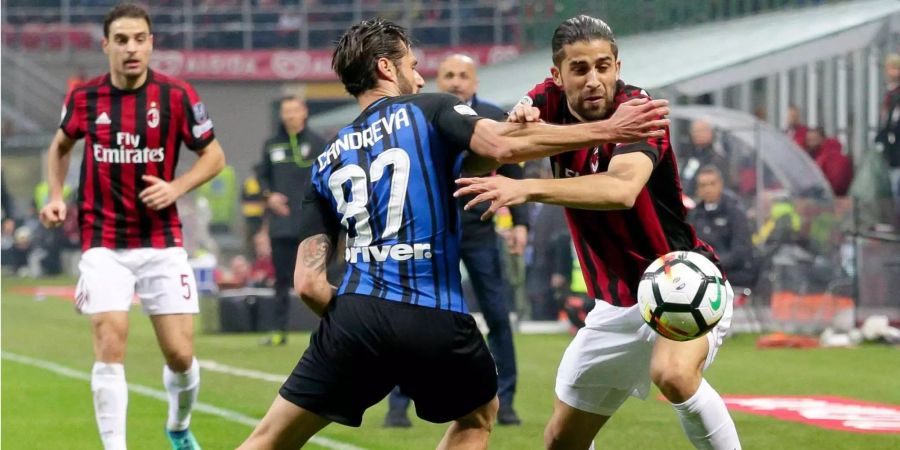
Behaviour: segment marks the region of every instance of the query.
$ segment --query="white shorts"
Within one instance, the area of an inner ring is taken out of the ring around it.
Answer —
[[[587,315],[584,328],[580,329],[564,353],[557,375],[555,390],[557,397],[563,402],[579,410],[610,417],[630,396],[646,398],[650,387],[650,376],[649,371],[653,345],[658,335],[644,322],[636,305],[631,307],[617,307],[598,300],[594,309]],[[730,326],[733,313],[733,292],[730,285],[726,283],[727,292],[725,313],[717,326],[706,335],[709,343],[709,351],[704,366],[704,370],[710,366]]]
[[[195,314],[199,312],[199,305],[195,277],[184,249],[180,247],[172,247],[163,249],[147,248],[116,250],[96,246],[84,252],[79,263],[80,276],[76,290],[76,309],[83,314],[92,314],[116,311],[128,311],[136,293],[139,297],[144,313],[151,315],[178,314]]]

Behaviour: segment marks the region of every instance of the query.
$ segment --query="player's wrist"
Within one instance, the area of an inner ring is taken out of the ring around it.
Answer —
[[[616,137],[615,128],[610,119],[586,123],[589,128],[589,133],[591,137],[595,142],[595,144],[602,144],[615,142]]]
[[[521,184],[525,200],[525,202],[531,202],[536,200],[540,192],[540,179],[525,179],[517,181]]]

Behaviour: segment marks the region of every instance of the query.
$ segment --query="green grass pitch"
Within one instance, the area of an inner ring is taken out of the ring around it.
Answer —
[[[16,354],[67,368],[86,375],[92,366],[91,341],[88,318],[74,314],[72,303],[51,297],[41,301],[12,291],[18,286],[32,284],[73,284],[71,279],[28,281],[6,278],[2,279],[2,395],[2,448],[7,449],[99,449],[88,380],[68,377],[9,357]],[[728,340],[706,377],[723,394],[833,395],[896,405],[900,404],[899,349],[872,345],[854,349],[781,350],[755,350],[753,336],[742,335]],[[555,371],[570,335],[516,335],[519,377],[516,407],[524,423],[521,427],[496,427],[490,448],[524,450],[542,448],[543,427],[551,412]],[[900,449],[900,435],[862,434],[826,430],[807,425],[737,412],[733,416],[746,449]],[[597,437],[598,449],[651,448],[691,450],[682,433],[675,414],[666,403],[656,400],[656,390],[646,402],[631,398]],[[256,345],[258,335],[209,335],[197,333],[196,352],[199,359],[282,376],[288,374],[307,345],[308,335],[293,334],[287,347],[263,348]],[[415,419],[412,429],[385,429],[380,426],[387,408],[385,401],[368,410],[360,430],[332,424],[319,434],[325,439],[366,449],[397,450],[434,448],[446,427]],[[278,382],[205,370],[202,376],[200,402],[254,419],[262,417],[277,392]],[[162,360],[148,321],[137,308],[133,308],[126,364],[128,382],[161,391]],[[167,405],[159,399],[130,392],[127,436],[131,449],[162,449],[168,446],[163,433]],[[195,412],[191,429],[206,450],[235,448],[252,431],[248,424],[203,412]],[[312,443],[308,448],[327,448]]]

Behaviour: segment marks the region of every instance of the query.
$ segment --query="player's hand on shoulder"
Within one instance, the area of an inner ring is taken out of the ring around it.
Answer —
[[[60,200],[54,200],[48,202],[41,210],[39,216],[41,222],[45,227],[50,228],[57,227],[63,224],[65,220],[67,212],[67,207],[64,201]]]
[[[636,98],[620,104],[608,121],[614,135],[613,142],[625,143],[641,141],[645,139],[663,137],[670,121],[664,117],[669,114],[668,101],[663,99],[655,100],[644,98]]]
[[[538,122],[543,122],[540,117],[540,110],[536,107],[523,103],[518,103],[508,113],[507,118],[507,122],[517,123]]]
[[[517,180],[498,175],[490,177],[462,178],[455,180],[459,189],[454,193],[454,197],[460,197],[470,195],[476,196],[463,207],[468,210],[479,204],[487,201],[491,201],[491,206],[481,217],[482,222],[488,220],[502,207],[518,205],[529,201],[526,180]]]
[[[139,197],[147,206],[154,210],[161,210],[171,205],[183,194],[171,183],[152,175],[143,175],[142,180],[149,185],[141,192]]]

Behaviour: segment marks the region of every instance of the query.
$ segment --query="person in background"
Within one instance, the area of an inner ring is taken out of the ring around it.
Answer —
[[[882,144],[883,154],[889,166],[891,189],[895,202],[900,203],[900,54],[891,54],[886,57],[884,65],[884,72],[886,84],[886,92],[881,107],[879,132],[876,136],[876,142]]]
[[[696,230],[698,238],[708,243],[713,247],[730,282],[735,286],[754,287],[758,270],[756,265],[746,211],[738,197],[730,191],[725,190],[722,175],[718,168],[710,164],[699,169],[697,177],[697,189],[699,201],[694,209],[689,212],[688,220]]]
[[[786,128],[785,133],[798,144],[801,148],[805,146],[805,138],[809,128],[801,122],[801,116],[799,108],[793,104],[788,107],[786,121]]]
[[[529,242],[525,252],[526,272],[525,282],[527,295],[530,302],[533,320],[557,320],[564,296],[572,281],[572,264],[573,252],[563,206],[538,203],[531,203],[527,205],[529,210]],[[532,165],[538,172],[528,178],[553,178],[552,170],[548,161],[541,161]],[[577,278],[583,285],[583,280],[579,272]]]
[[[270,336],[261,341],[261,345],[285,345],[287,341],[287,329],[289,321],[289,305],[299,239],[302,199],[310,178],[310,170],[315,156],[323,149],[324,141],[317,134],[307,128],[308,109],[304,101],[297,96],[286,96],[280,100],[280,114],[281,124],[276,133],[265,142],[257,176],[268,210],[266,220],[272,251],[272,259],[276,270],[275,297],[277,309],[278,329],[273,331]]]
[[[463,206],[474,196],[458,199],[462,226],[460,254],[473,286],[480,310],[488,326],[488,344],[498,368],[498,396],[501,404],[497,417],[499,425],[519,425],[521,421],[513,408],[513,403],[517,379],[517,372],[511,323],[509,318],[511,293],[501,263],[500,247],[493,221],[481,221],[480,217],[487,209],[488,205],[463,211]],[[438,69],[437,86],[439,91],[453,94],[475,111],[479,116],[502,121],[506,119],[506,113],[496,106],[480,99],[477,95],[478,82],[475,63],[472,58],[461,54],[453,54],[443,60]],[[527,238],[527,210],[523,205],[510,208],[513,224],[508,241],[510,252],[519,255],[523,254]],[[389,409],[384,422],[385,427],[407,427],[412,424],[407,417],[407,410],[410,404],[409,398],[395,389],[390,396]],[[503,164],[495,172],[511,178],[522,179],[523,168],[517,164]]]
[[[262,194],[262,190],[255,173],[253,173],[246,178],[242,184],[241,193],[241,212],[244,219],[244,243],[245,251],[253,257],[255,257],[256,245],[255,243],[256,237],[261,231],[265,238],[268,239],[267,230],[263,230],[264,217],[266,209],[265,199]],[[258,172],[258,165],[254,167],[254,172]]]
[[[816,127],[808,130],[805,137],[805,151],[813,158],[832,188],[835,196],[844,196],[848,193],[853,177],[853,166],[849,158],[843,154],[840,142],[833,138],[826,138],[822,127]]]
[[[719,168],[722,173],[728,173],[727,169],[728,165],[724,150],[716,143],[714,130],[710,124],[703,120],[694,120],[690,126],[690,142],[678,155],[678,164],[680,169],[682,189],[690,197],[696,197],[696,177],[700,167],[711,164]]]

